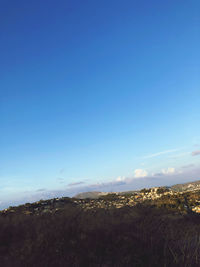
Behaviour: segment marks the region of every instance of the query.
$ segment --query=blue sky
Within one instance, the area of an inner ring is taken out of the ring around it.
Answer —
[[[200,172],[195,171],[200,167],[200,87],[200,5],[199,1],[94,1],[6,1],[0,1],[0,41],[1,45],[0,56],[0,121],[1,125],[0,138],[0,201],[14,200],[27,193],[43,189],[47,191],[69,189],[70,184],[83,183],[87,185],[125,180],[129,177],[135,178],[153,177],[157,174],[176,175],[190,169],[195,175],[187,173],[188,178],[200,178]]]

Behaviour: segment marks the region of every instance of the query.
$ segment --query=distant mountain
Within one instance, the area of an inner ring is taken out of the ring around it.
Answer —
[[[80,193],[74,196],[75,198],[82,199],[87,199],[85,198],[93,199],[97,199],[102,196],[105,195],[109,194],[109,193],[94,191],[90,192],[88,192]]]
[[[190,182],[182,184],[177,184],[170,187],[171,189],[171,190],[179,192],[190,191],[200,189],[200,180],[197,181],[191,182]]]
[[[200,189],[200,180],[197,181],[180,184],[178,184],[171,186],[166,186],[163,188],[167,188],[173,190],[171,191],[180,192],[191,191],[195,190]],[[90,192],[86,192],[80,193],[74,196],[75,198],[82,199],[87,199],[85,198],[93,199],[97,199],[104,195],[111,194],[114,192],[106,192],[108,193],[96,191],[92,191]],[[115,192],[115,193],[119,195],[124,195],[131,194],[141,191],[139,190],[129,190],[131,191]]]
[[[87,199],[85,198],[93,199],[97,199],[101,197],[102,196],[104,196],[110,194],[114,194],[112,193],[119,195],[124,195],[133,194],[137,192],[139,192],[139,190],[131,190],[131,191],[115,192],[102,192],[96,191],[86,192],[80,193],[74,196],[74,198],[81,199]]]

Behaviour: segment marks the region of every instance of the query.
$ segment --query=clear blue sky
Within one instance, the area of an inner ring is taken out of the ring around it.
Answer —
[[[2,199],[41,188],[49,190],[63,188],[72,183],[84,182],[89,184],[115,180],[118,176],[133,177],[138,173],[142,176],[160,173],[163,169],[174,168],[178,170],[185,164],[197,166],[200,161],[198,154],[200,144],[200,1],[142,1],[103,1],[58,1],[13,1],[0,1],[0,126],[0,183]],[[191,156],[192,151],[197,151],[196,156]]]

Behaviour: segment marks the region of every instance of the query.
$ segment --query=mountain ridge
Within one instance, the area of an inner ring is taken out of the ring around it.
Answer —
[[[133,193],[139,192],[143,189],[139,190],[131,190],[119,192],[109,192],[93,191],[83,192],[75,195],[74,198],[83,199],[89,198],[90,199],[97,199],[101,197],[103,195],[113,194],[114,193],[118,195],[121,195]],[[189,182],[188,182],[180,184],[176,184],[171,186],[165,186],[151,187],[147,189],[154,188],[167,188],[173,190],[171,191],[179,192],[183,192],[189,190],[195,190],[200,189],[200,180],[195,181]],[[146,189],[148,188],[143,188]]]

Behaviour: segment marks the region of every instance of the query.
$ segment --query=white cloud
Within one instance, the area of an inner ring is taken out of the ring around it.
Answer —
[[[190,168],[196,166],[193,164],[188,164],[181,167],[185,169],[187,168]]]
[[[192,152],[192,156],[195,156],[200,155],[200,150],[197,150]]]
[[[162,173],[166,175],[167,174],[174,174],[175,172],[175,168],[171,167],[166,168],[168,169],[162,169]]]
[[[125,176],[118,176],[116,180],[118,182],[124,181],[125,180]]]
[[[179,158],[184,157],[190,154],[190,152],[185,152],[183,153],[177,154],[172,156],[168,156],[170,157],[168,158],[175,159]]]
[[[175,152],[181,150],[179,149],[170,149],[172,150],[167,150],[159,152],[153,154],[147,155],[143,157],[144,159],[149,158],[151,158],[156,157],[161,155],[170,153]]]
[[[79,181],[81,182],[76,182],[68,184],[68,186],[76,186],[81,185],[85,183],[84,181]]]
[[[135,175],[133,176],[137,178],[142,177],[146,177],[148,175],[147,171],[146,171],[142,169],[136,169],[134,172]]]

